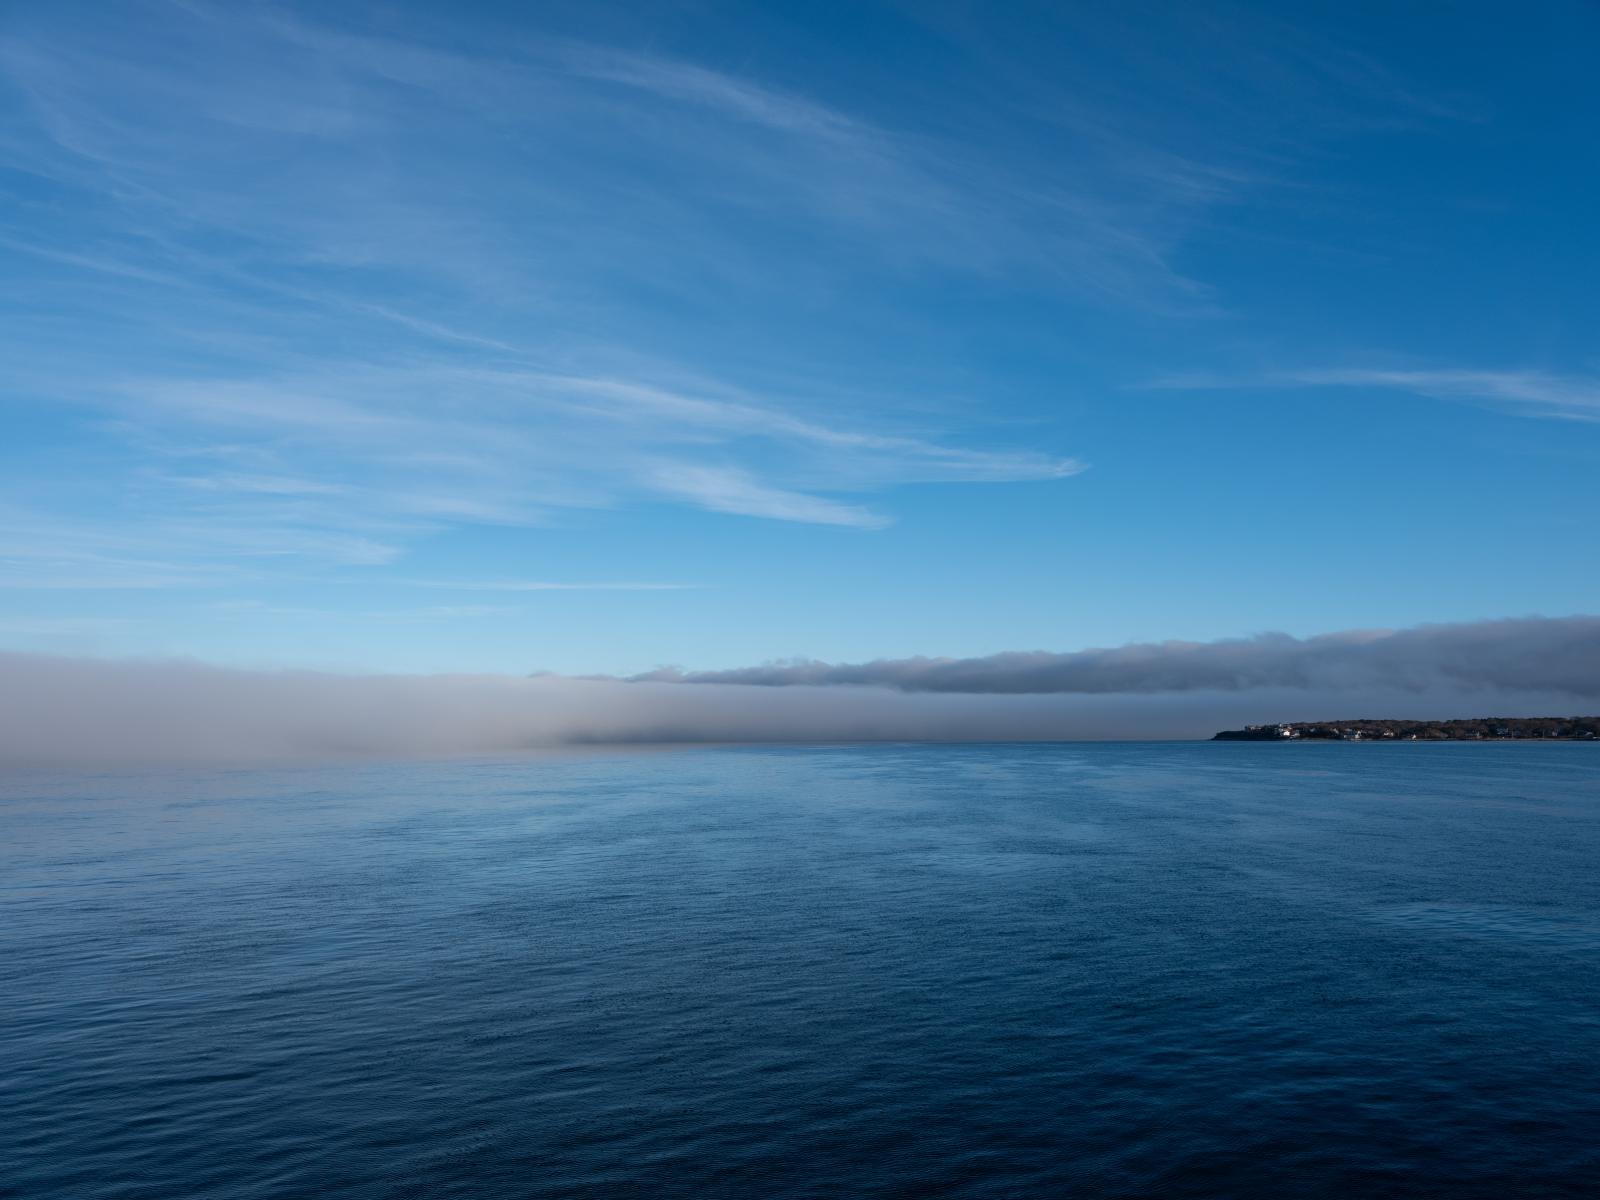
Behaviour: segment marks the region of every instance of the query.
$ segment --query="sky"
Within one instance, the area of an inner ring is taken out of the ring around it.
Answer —
[[[327,4],[61,3],[0,9],[0,650],[30,655],[191,660],[227,668],[689,677],[799,658],[837,664],[1387,629],[1595,612],[1600,466],[1594,51],[1600,14],[1594,5],[1211,4]]]

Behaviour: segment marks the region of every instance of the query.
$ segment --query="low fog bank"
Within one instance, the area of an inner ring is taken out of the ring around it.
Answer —
[[[721,671],[687,672],[664,670],[634,677],[635,681],[780,686],[867,685],[908,691],[998,694],[1088,694],[1241,691],[1268,688],[1351,691],[1368,690],[1415,692],[1446,690],[1556,691],[1600,699],[1600,616],[1572,616],[1561,618],[1534,617],[1424,626],[1398,631],[1350,630],[1301,639],[1280,632],[1202,643],[1169,641],[1072,652],[1011,652],[970,659],[916,658],[849,664],[800,661]]]
[[[1057,740],[1208,737],[1218,729],[1259,722],[1374,717],[1419,718],[1572,714],[1596,708],[1568,689],[1356,688],[1263,688],[1247,692],[1209,689],[1166,694],[1039,695],[911,693],[884,687],[702,685],[502,676],[374,676],[236,670],[183,662],[108,661],[0,653],[0,762],[10,766],[68,767],[134,764],[252,764],[314,762],[334,759],[495,755],[548,746],[596,743],[906,740]]]

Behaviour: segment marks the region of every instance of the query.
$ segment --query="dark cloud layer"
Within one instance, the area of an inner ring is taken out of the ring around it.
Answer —
[[[636,677],[636,681],[768,686],[860,685],[918,692],[985,694],[1076,694],[1234,692],[1265,688],[1350,690],[1380,688],[1412,693],[1436,689],[1564,692],[1579,697],[1600,697],[1600,616],[1529,618],[1426,626],[1400,631],[1349,631],[1301,639],[1278,633],[1203,643],[1179,642],[1146,643],[1065,653],[1011,652],[970,659],[914,658],[839,665],[804,660],[723,671],[687,672],[664,670]]]

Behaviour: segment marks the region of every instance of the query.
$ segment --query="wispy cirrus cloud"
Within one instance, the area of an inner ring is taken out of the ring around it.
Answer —
[[[920,483],[1002,484],[1067,479],[1084,465],[1056,446],[1020,445],[990,396],[959,387],[935,396],[893,345],[873,342],[839,358],[789,331],[816,327],[859,287],[893,303],[908,281],[1004,281],[1076,302],[1144,313],[1204,310],[1209,289],[1177,264],[1190,225],[1269,181],[1280,160],[1188,121],[1164,130],[1140,119],[1126,94],[1067,96],[1053,70],[1017,71],[1015,91],[951,109],[949,121],[906,121],[917,105],[874,109],[868,94],[661,48],[661,43],[602,44],[523,25],[515,36],[378,9],[135,2],[85,22],[45,6],[9,15],[0,42],[0,153],[7,163],[0,245],[19,262],[0,383],[83,431],[80,459],[38,470],[94,478],[116,502],[57,505],[27,472],[14,480],[30,545],[124,542],[161,569],[136,577],[182,579],[288,561],[299,567],[382,565],[457,524],[535,525],[636,504],[665,504],[732,516],[870,530],[894,521],[893,488]],[[1019,152],[1005,132],[1020,121],[1044,132],[1051,153]]]
[[[705,585],[693,583],[621,581],[617,582],[578,582],[535,580],[484,580],[467,578],[463,579],[401,579],[389,581],[399,586],[471,591],[526,592],[605,591],[674,591],[699,589]]]
[[[1093,172],[1072,161],[1044,179],[970,145],[902,134],[808,96],[670,56],[525,34],[511,43],[450,52],[392,35],[348,32],[291,11],[195,5],[133,5],[126,28],[67,29],[36,18],[0,42],[0,69],[27,104],[10,153],[27,168],[62,183],[116,195],[136,219],[104,227],[98,260],[122,271],[250,268],[260,275],[267,260],[235,251],[264,248],[291,259],[270,264],[327,285],[322,267],[427,271],[437,282],[478,284],[516,300],[568,291],[572,268],[641,274],[664,263],[687,270],[695,257],[715,270],[749,255],[727,231],[727,213],[753,214],[764,223],[803,220],[869,254],[991,270],[1034,271],[1060,263],[1078,286],[1131,301],[1195,288],[1168,264],[1168,211],[1218,201],[1244,181],[1242,172],[1158,152],[1144,157],[1098,147]],[[515,343],[366,296],[364,303],[415,329],[493,349]],[[204,228],[241,239],[232,249],[191,235]],[[623,169],[604,167],[587,150],[600,140]],[[68,253],[35,236],[32,253]],[[1130,184],[1145,193],[1128,204]]]
[[[656,469],[651,480],[654,487],[666,494],[688,498],[701,507],[718,512],[816,524],[879,528],[889,523],[888,518],[869,509],[762,484],[738,468],[674,464]]]
[[[36,285],[48,299],[18,324],[9,382],[77,417],[126,481],[139,526],[160,529],[171,579],[206,560],[238,560],[271,543],[311,565],[390,562],[417,539],[459,523],[540,525],[562,511],[660,502],[761,519],[878,528],[893,514],[859,497],[917,481],[1004,482],[1062,478],[1082,468],[1067,455],[974,446],[970,420],[949,431],[888,404],[842,416],[837,398],[773,394],[721,382],[715,363],[682,367],[632,345],[636,329],[656,323],[627,294],[642,285],[695,292],[749,252],[723,218],[734,209],[815,223],[849,239],[864,231],[943,255],[953,199],[892,136],[815,101],[674,59],[538,36],[475,52],[438,50],[399,36],[348,32],[285,9],[198,5],[142,5],[97,29],[30,18],[0,35],[0,72],[15,102],[2,148],[10,162],[41,185],[23,190],[1,244],[44,265]],[[74,539],[129,536],[118,520],[40,510],[23,525]],[[601,166],[590,148],[608,143],[618,162]]]
[[[1527,416],[1600,422],[1600,376],[1565,374],[1533,368],[1497,369],[1467,368],[1318,367],[1274,370],[1253,373],[1199,372],[1173,374],[1150,382],[1147,387],[1175,390],[1342,388],[1390,391],[1501,408]]]
[[[1427,396],[1502,406],[1530,415],[1589,421],[1600,420],[1600,378],[1557,374],[1535,369],[1406,369],[1326,368],[1288,372],[1281,376],[1286,383],[1308,387],[1360,387],[1407,391]]]
[[[1064,478],[1084,469],[1078,461],[1028,450],[988,451],[949,446],[931,439],[860,431],[802,418],[743,396],[707,396],[608,377],[586,378],[522,369],[426,363],[406,369],[368,368],[266,379],[138,380],[103,386],[102,402],[113,405],[123,420],[179,437],[188,428],[235,447],[242,440],[261,469],[169,476],[183,488],[254,502],[275,498],[326,521],[343,516],[356,529],[402,531],[404,522],[456,519],[536,524],[560,507],[602,508],[633,500],[679,500],[712,511],[798,522],[880,527],[892,517],[817,492],[870,491],[912,482],[1015,482]],[[281,476],[267,467],[293,464],[301,473]]]
[[[138,571],[107,570],[104,579],[177,586],[198,578],[243,577],[275,558],[304,567],[393,563],[414,540],[455,524],[541,526],[561,512],[657,501],[769,520],[879,528],[893,519],[878,507],[839,500],[837,493],[875,493],[913,482],[1008,482],[1060,479],[1083,469],[1078,461],[1027,450],[973,450],[928,439],[821,423],[734,393],[711,396],[607,377],[584,378],[510,366],[496,369],[424,358],[409,368],[312,364],[301,374],[263,371],[254,377],[174,378],[57,374],[65,411],[80,411],[97,438],[138,452],[124,478],[94,481],[125,496],[92,519],[40,510],[31,495],[16,502],[0,551],[24,576],[56,580],[60,587],[87,578],[80,566],[86,553],[101,561],[139,559]]]

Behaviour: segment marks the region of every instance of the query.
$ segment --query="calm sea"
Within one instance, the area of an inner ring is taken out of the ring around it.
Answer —
[[[727,748],[432,765],[0,778],[0,1195],[43,1198],[529,1197],[1590,1197],[1600,1188],[1600,745],[1281,745],[1197,744]]]

